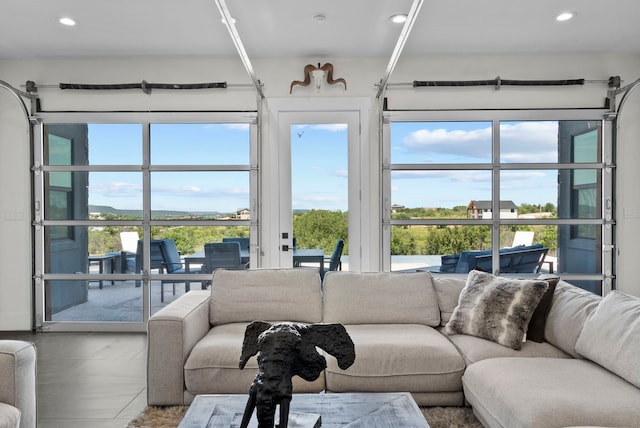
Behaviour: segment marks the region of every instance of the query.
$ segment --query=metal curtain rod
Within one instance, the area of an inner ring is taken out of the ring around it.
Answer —
[[[415,87],[446,87],[473,86],[495,86],[497,90],[502,86],[560,86],[581,85],[585,85],[585,79],[572,79],[550,80],[520,80],[502,79],[498,76],[496,79],[486,80],[456,81],[422,81],[414,80],[412,85]]]
[[[117,90],[140,89],[146,94],[150,94],[153,89],[182,90],[205,89],[227,89],[227,82],[221,82],[204,83],[184,84],[150,83],[144,80],[139,83],[111,84],[87,84],[65,83],[60,83],[58,87],[62,90]]]

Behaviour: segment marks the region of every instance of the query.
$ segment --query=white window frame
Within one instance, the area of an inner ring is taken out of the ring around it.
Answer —
[[[144,229],[142,238],[148,247],[151,227],[159,225],[232,226],[250,226],[250,265],[259,266],[259,226],[260,206],[258,189],[260,177],[258,143],[257,112],[190,112],[152,113],[75,112],[71,113],[39,113],[34,138],[34,216],[35,327],[50,331],[124,331],[145,332],[149,314],[149,281],[163,279],[161,274],[143,274],[143,322],[101,322],[91,321],[65,322],[45,320],[44,283],[49,280],[108,280],[112,279],[129,280],[142,279],[138,274],[99,275],[93,274],[53,274],[44,272],[45,258],[44,226],[62,224],[70,226],[140,226]],[[74,124],[78,123],[123,124],[142,124],[143,156],[142,165],[80,165],[62,168],[68,171],[134,171],[143,173],[143,218],[139,220],[66,220],[62,221],[44,220],[44,172],[53,171],[61,168],[44,165],[43,124]],[[151,204],[150,173],[154,171],[250,171],[250,220],[151,220]],[[149,131],[150,124],[194,124],[231,123],[248,124],[250,128],[250,164],[244,165],[151,165],[149,157],[150,138]],[[174,279],[207,280],[209,275],[183,275],[175,274]],[[149,251],[145,251],[143,272],[150,272]]]
[[[614,145],[612,123],[609,109],[545,109],[543,110],[486,110],[432,111],[383,111],[382,145],[381,150],[382,192],[381,235],[382,239],[383,271],[391,271],[391,225],[440,225],[444,224],[473,225],[492,225],[493,271],[499,272],[499,233],[495,233],[501,225],[518,224],[547,224],[551,225],[582,224],[597,224],[602,226],[602,274],[563,274],[563,279],[572,280],[601,280],[603,296],[616,286],[613,282],[615,278],[613,258],[614,254],[613,229],[615,222],[613,216],[614,168],[613,157]],[[456,220],[446,219],[392,220],[391,215],[391,171],[405,169],[428,170],[444,170],[484,169],[492,171],[493,177],[492,196],[493,210],[499,213],[499,185],[500,171],[512,169],[573,169],[576,164],[501,164],[499,157],[499,123],[506,121],[556,120],[560,121],[579,120],[602,121],[602,162],[595,164],[579,164],[584,168],[602,169],[602,211],[600,219],[544,219],[528,220],[500,219],[500,216],[492,216],[492,220]],[[441,164],[395,165],[391,163],[391,135],[390,128],[392,122],[428,122],[430,121],[493,122],[493,154],[492,163],[474,164]]]

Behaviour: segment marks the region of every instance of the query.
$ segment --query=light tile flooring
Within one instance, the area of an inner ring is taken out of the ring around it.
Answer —
[[[35,342],[37,350],[37,393],[38,427],[47,428],[123,428],[146,407],[146,333],[50,333],[0,332],[0,339],[17,339]]]

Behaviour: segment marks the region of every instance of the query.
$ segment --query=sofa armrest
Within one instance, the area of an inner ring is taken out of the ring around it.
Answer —
[[[149,405],[183,405],[185,385],[184,380],[184,365],[191,351],[198,341],[202,339],[211,328],[209,321],[209,309],[210,291],[192,291],[185,294],[150,317],[148,324],[147,399]]]
[[[36,428],[36,349],[33,343],[15,340],[0,340],[0,402],[13,406],[20,411],[20,428]]]

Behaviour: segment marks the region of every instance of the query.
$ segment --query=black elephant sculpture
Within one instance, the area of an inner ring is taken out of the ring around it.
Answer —
[[[315,381],[326,367],[326,359],[317,352],[317,347],[336,357],[339,367],[344,370],[351,366],[355,360],[355,350],[354,345],[343,324],[313,324],[309,325],[286,322],[274,324],[262,321],[254,321],[246,327],[239,367],[243,369],[251,356],[258,354],[258,372],[249,390],[249,397],[240,427],[247,428],[255,408],[259,428],[274,428],[276,406],[280,406],[279,428],[287,428],[290,404],[292,397],[292,377],[296,375],[307,381]]]

